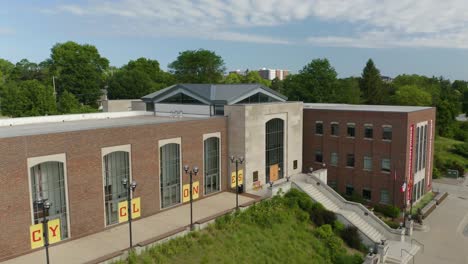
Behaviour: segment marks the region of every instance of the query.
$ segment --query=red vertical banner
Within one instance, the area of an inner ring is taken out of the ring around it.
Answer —
[[[431,186],[432,174],[432,162],[433,134],[433,120],[429,120],[429,125],[428,127],[429,135],[427,139],[428,141],[428,147],[426,161],[427,165],[426,170],[426,179],[427,187],[429,187]]]
[[[411,124],[409,134],[409,140],[410,138],[409,146],[409,156],[408,175],[407,194],[407,205],[411,203],[412,194],[413,182],[413,160],[414,140],[414,124]]]

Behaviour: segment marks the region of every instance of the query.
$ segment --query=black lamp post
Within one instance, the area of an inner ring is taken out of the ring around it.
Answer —
[[[189,174],[190,178],[190,230],[193,230],[193,192],[192,194],[193,188],[193,174],[196,176],[199,170],[200,169],[196,166],[193,167],[191,171],[188,165],[184,165],[184,172],[185,170],[186,174]]]
[[[232,156],[230,157],[231,163],[235,163],[236,179],[236,210],[240,209],[239,208],[238,197],[239,192],[238,175],[238,166],[239,162],[241,165],[244,161],[244,157],[242,156]]]
[[[42,226],[43,224],[43,231],[44,245],[46,254],[46,258],[47,264],[49,264],[49,254],[48,249],[49,245],[48,234],[48,220],[46,216],[47,215],[50,208],[51,204],[49,201],[41,199],[40,199],[36,201],[38,207],[42,207],[43,215]]]
[[[130,249],[131,251],[133,247],[132,240],[132,216],[131,199],[132,195],[131,195],[135,190],[137,186],[137,182],[134,180],[129,184],[128,185],[128,180],[129,179],[125,178],[123,179],[122,180],[122,184],[127,191],[127,205],[128,213],[129,231]]]

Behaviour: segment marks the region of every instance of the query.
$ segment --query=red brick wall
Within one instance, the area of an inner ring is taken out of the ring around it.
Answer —
[[[328,182],[335,181],[339,192],[344,193],[347,184],[353,185],[355,193],[362,195],[362,188],[368,188],[372,190],[371,203],[379,203],[381,188],[389,191],[390,203],[395,203],[399,208],[403,207],[404,197],[399,189],[407,176],[406,170],[409,156],[407,151],[409,144],[408,114],[404,113],[326,110],[304,109],[303,170],[308,173],[310,166],[317,170],[323,166],[315,161],[315,150],[322,150],[324,162],[328,171]],[[412,122],[434,119],[434,109],[416,112],[410,116]],[[392,142],[386,142],[382,140],[382,125],[392,125]],[[373,140],[364,140],[364,124],[373,124]],[[387,173],[381,171],[381,158],[391,158],[391,172]],[[364,155],[372,155],[372,171],[363,171]],[[355,168],[346,168],[346,153],[355,153]],[[330,122],[339,122],[339,137],[330,136]],[[355,123],[355,139],[347,138],[347,123]],[[324,132],[322,136],[315,135],[315,121],[323,121]],[[331,152],[337,152],[339,157],[337,168],[329,165]],[[395,171],[397,176],[394,181]]]
[[[27,158],[62,153],[66,153],[70,227],[72,239],[101,231],[105,228],[101,148],[113,146],[131,144],[132,177],[139,183],[134,196],[141,197],[142,217],[148,216],[159,212],[160,205],[159,190],[159,157],[158,140],[179,137],[182,141],[182,165],[187,164],[191,166],[198,165],[200,169],[198,176],[193,180],[200,180],[200,197],[203,198],[203,134],[221,132],[221,174],[222,190],[227,190],[227,153],[226,118],[215,118],[149,125],[101,129],[31,136],[0,139],[0,210],[0,260],[30,251],[29,232],[31,217],[29,194]],[[188,177],[183,174],[183,183],[189,183]]]

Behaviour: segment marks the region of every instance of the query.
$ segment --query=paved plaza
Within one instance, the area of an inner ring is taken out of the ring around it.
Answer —
[[[101,232],[75,240],[53,246],[49,248],[50,258],[50,263],[65,263],[69,264],[90,262],[99,258],[129,248],[129,233],[128,224],[123,224]],[[135,246],[138,243],[184,227],[190,224],[190,205],[186,204],[133,222],[133,242]],[[213,216],[227,210],[235,208],[235,194],[227,192],[223,192],[198,201],[194,202],[193,210],[194,220],[195,221]],[[1,263],[10,264],[20,264],[33,263],[35,264],[46,263],[45,253],[43,249],[14,259],[12,259]],[[255,199],[241,195],[239,197],[239,204],[244,204],[252,201]]]
[[[468,264],[468,178],[465,180],[446,179],[440,180],[435,180],[433,184],[434,191],[444,191],[449,193],[449,196],[426,218],[424,223],[429,226],[430,231],[426,232],[415,231],[413,237],[424,244],[424,252],[421,251],[415,258],[415,263],[434,264]]]

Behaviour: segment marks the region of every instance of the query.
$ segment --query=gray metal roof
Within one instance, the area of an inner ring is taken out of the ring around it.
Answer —
[[[192,93],[204,101],[223,101],[227,103],[232,103],[257,89],[267,95],[278,98],[281,101],[286,101],[287,97],[269,88],[259,84],[177,84],[172,86],[171,86],[155,92],[142,97],[142,101],[156,101],[160,98],[177,90],[188,91],[186,92]]]
[[[127,117],[103,119],[93,119],[73,121],[59,122],[40,123],[10,126],[0,126],[0,138],[5,138],[21,136],[25,136],[45,134],[87,130],[106,128],[123,127],[145,125],[166,123],[213,118],[216,117],[166,117],[144,116],[133,116],[131,117]]]
[[[433,107],[410,106],[406,106],[384,105],[362,105],[340,104],[336,104],[314,103],[304,103],[304,109],[328,110],[354,111],[358,111],[381,112],[412,112],[430,109]]]

